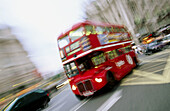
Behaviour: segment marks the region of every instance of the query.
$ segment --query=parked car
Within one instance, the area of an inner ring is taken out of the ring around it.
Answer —
[[[169,34],[165,36],[164,37],[162,42],[167,45],[170,45],[170,34]]]
[[[47,106],[49,101],[50,101],[49,94],[45,91],[41,89],[38,89],[31,91],[20,96],[11,101],[2,111],[35,111],[40,108],[43,108]]]
[[[145,52],[144,50],[145,55],[149,55],[155,52],[160,51],[164,49],[165,45],[162,41],[163,40],[156,40],[148,44],[146,44]]]

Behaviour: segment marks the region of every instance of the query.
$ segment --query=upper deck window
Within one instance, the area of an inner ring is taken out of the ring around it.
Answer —
[[[97,26],[96,29],[96,33],[99,34],[103,34],[104,31],[105,33],[105,27],[103,27]]]
[[[95,34],[96,33],[94,29],[95,29],[94,26],[90,25],[85,25],[86,34],[87,36],[91,34]]]
[[[62,48],[69,44],[69,37],[67,36],[64,37],[58,40],[59,47]]]
[[[113,27],[113,32],[120,32],[120,29],[117,27]]]
[[[126,32],[126,29],[122,28],[121,29],[120,28],[121,32]]]
[[[69,35],[72,42],[77,39],[81,37],[85,34],[84,28],[82,27],[79,28],[70,32]]]
[[[106,31],[109,33],[113,32],[113,31],[112,27],[106,27]]]

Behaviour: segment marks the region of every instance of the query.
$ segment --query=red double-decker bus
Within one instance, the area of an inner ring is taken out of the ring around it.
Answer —
[[[134,52],[131,48],[131,41],[132,39],[130,34],[127,30],[125,26],[121,25],[114,25],[102,23],[94,23],[89,21],[85,21],[74,25],[70,30],[59,36],[57,40],[61,58],[64,66],[65,72],[69,80],[70,85],[73,92],[79,99],[83,98],[83,97],[92,95],[95,92],[108,85],[113,85],[115,81],[119,81],[135,67],[139,63]]]

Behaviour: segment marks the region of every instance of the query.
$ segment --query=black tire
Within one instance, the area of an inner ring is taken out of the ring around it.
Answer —
[[[111,89],[115,86],[116,82],[116,81],[112,73],[110,72],[108,72],[107,75],[107,83],[106,87],[109,89]]]
[[[135,58],[137,57],[134,57],[134,61],[136,65],[135,67],[136,69],[139,65],[139,63],[137,59]]]
[[[86,98],[85,96],[75,95],[78,100],[82,100]]]
[[[162,51],[162,48],[158,48],[157,51]]]
[[[48,102],[51,100],[48,98],[46,98],[42,106],[43,109],[48,107]]]
[[[167,49],[168,47],[168,45],[166,45],[165,44],[164,49]]]
[[[147,55],[150,55],[154,52],[151,51],[147,53],[149,54]]]

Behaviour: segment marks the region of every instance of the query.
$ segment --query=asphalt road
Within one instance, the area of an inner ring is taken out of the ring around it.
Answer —
[[[68,84],[62,88],[57,92],[53,94],[53,97],[49,103],[49,106],[45,109],[42,111],[169,111],[170,109],[170,49],[166,49],[166,50],[159,52],[149,56],[141,55],[139,55],[139,59],[141,60],[140,66],[136,69],[135,69],[129,74],[111,90],[108,90],[104,89],[96,93],[96,94],[81,101],[78,100],[74,95],[71,90],[69,85]]]

